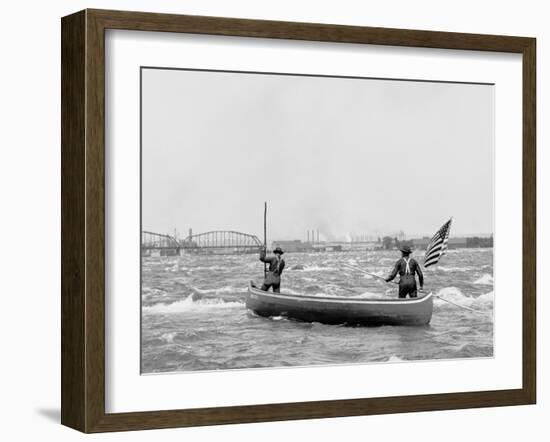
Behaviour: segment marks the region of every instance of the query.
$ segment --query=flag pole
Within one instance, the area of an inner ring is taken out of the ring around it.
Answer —
[[[426,250],[424,254],[423,266],[426,270],[429,266],[437,264],[443,255],[444,255],[447,248],[447,241],[450,235],[451,225],[452,225],[453,217],[451,217],[434,235],[428,244]]]
[[[267,253],[267,221],[266,223],[267,215],[267,202],[264,202],[264,249]],[[266,278],[267,274],[267,263],[264,262],[264,279]]]

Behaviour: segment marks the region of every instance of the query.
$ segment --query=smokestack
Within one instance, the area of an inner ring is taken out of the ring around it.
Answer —
[[[192,230],[192,228],[189,228],[189,233],[188,237],[189,235],[189,239],[191,242],[192,238],[192,233],[193,235]]]

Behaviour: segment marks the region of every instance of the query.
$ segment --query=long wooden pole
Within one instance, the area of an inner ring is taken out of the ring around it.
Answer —
[[[433,295],[433,296],[457,307],[462,308],[466,310],[480,314],[484,314],[484,312],[459,304],[442,297],[441,295]],[[382,280],[387,283],[389,283],[384,278],[355,266],[345,263],[343,263],[344,266],[349,268],[377,278]],[[394,280],[390,282],[397,284]]]
[[[267,251],[267,206],[267,202],[264,202],[264,250]],[[267,274],[267,263],[264,262],[264,279],[266,278]]]
[[[349,268],[350,269],[361,272],[365,274],[376,278],[390,284],[396,284],[396,282],[394,281],[389,282],[385,280],[386,279],[382,277],[373,273],[367,271],[361,268],[345,263],[343,263],[344,266]]]
[[[441,300],[460,308],[476,313],[480,314],[484,314],[484,312],[479,310],[474,309],[460,304],[454,302],[442,297],[441,295],[434,295],[434,297],[436,297]]]

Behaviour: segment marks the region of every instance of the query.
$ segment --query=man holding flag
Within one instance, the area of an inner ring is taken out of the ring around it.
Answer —
[[[417,288],[415,274],[417,274],[420,286],[420,291],[423,291],[424,276],[419,263],[410,257],[412,252],[410,246],[404,246],[399,248],[403,256],[395,264],[392,272],[389,277],[385,279],[388,282],[392,281],[399,272],[400,277],[399,286],[399,298],[404,298],[408,295],[412,298],[417,297]],[[435,234],[430,241],[426,250],[424,258],[424,267],[426,268],[437,263],[445,253],[450,232],[452,218],[442,226]]]

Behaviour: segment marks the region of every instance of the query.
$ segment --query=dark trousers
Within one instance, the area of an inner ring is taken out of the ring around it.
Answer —
[[[413,275],[404,275],[400,278],[399,285],[399,298],[406,298],[408,294],[410,298],[417,298],[417,289],[416,280]]]
[[[272,288],[274,293],[280,293],[280,282],[275,283],[265,283],[265,281],[261,288],[262,291],[268,291],[271,286]]]

